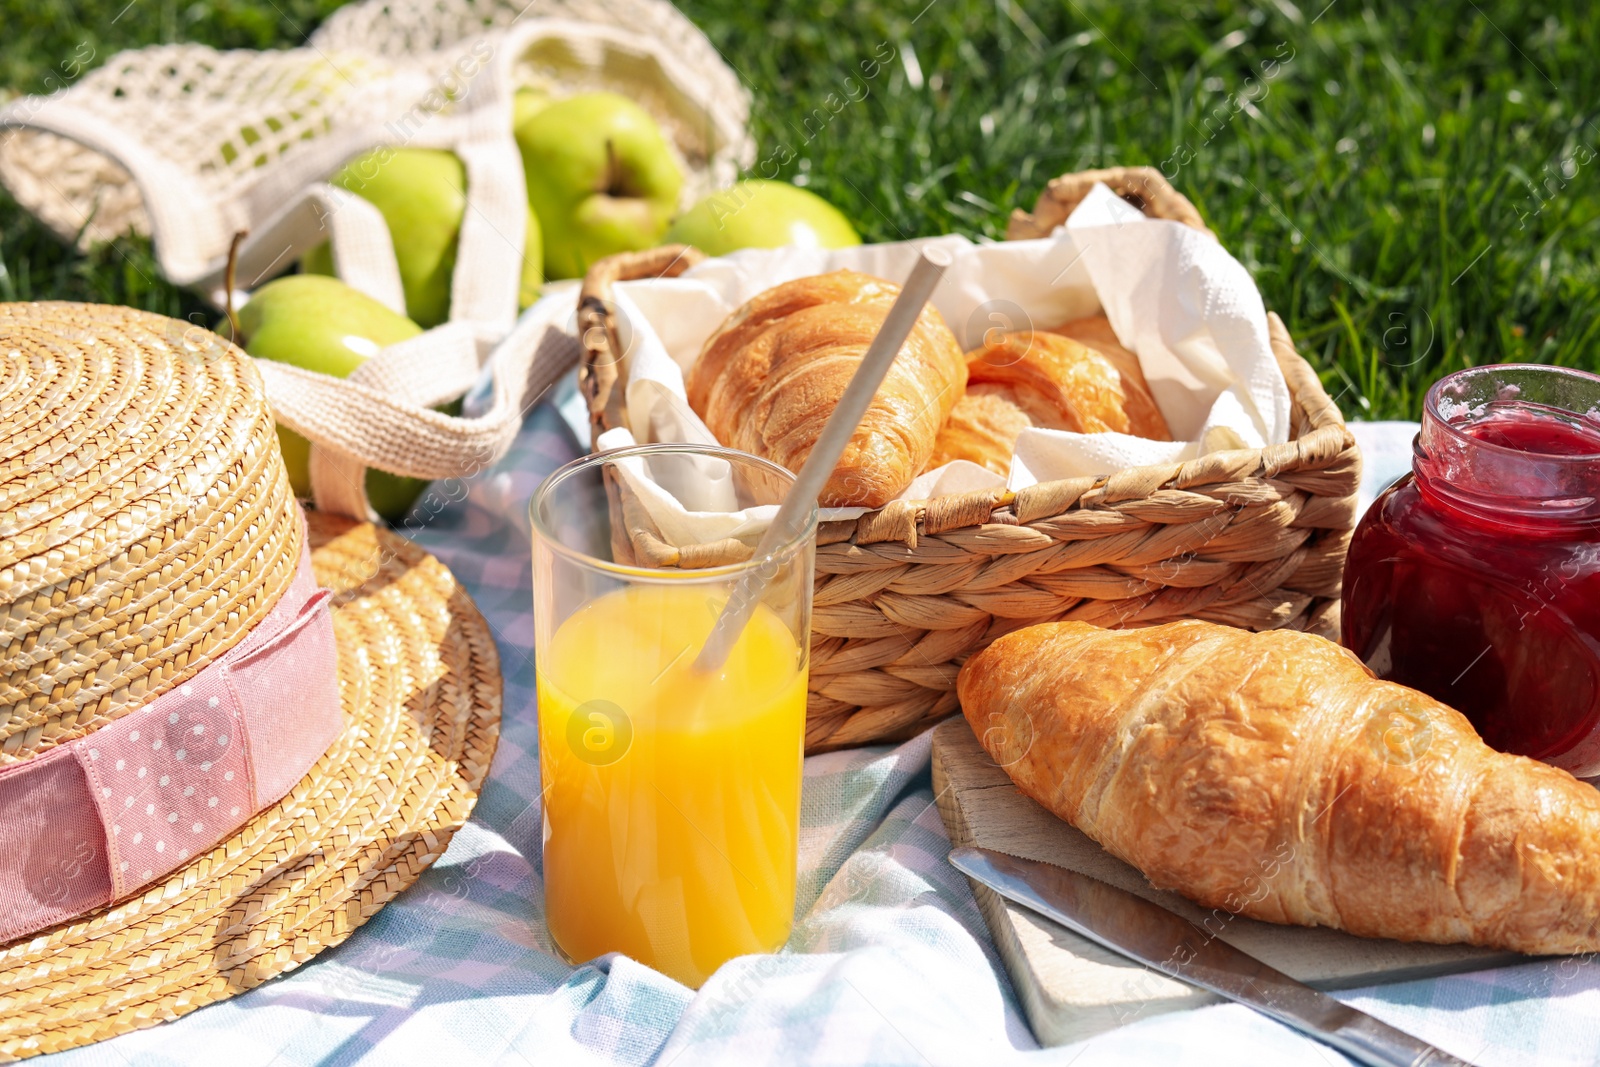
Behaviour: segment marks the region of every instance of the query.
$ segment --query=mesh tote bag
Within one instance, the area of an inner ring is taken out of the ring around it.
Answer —
[[[471,475],[504,454],[530,401],[578,358],[576,342],[564,331],[534,322],[517,329],[517,293],[527,209],[522,162],[511,132],[513,93],[524,85],[559,97],[599,89],[618,91],[642,104],[667,132],[685,176],[683,205],[733,180],[753,159],[747,93],[704,35],[664,0],[416,0],[388,3],[371,0],[338,10],[301,48],[271,52],[221,51],[187,43],[123,52],[49,96],[22,97],[0,109],[0,179],[21,204],[64,239],[84,247],[129,231],[149,236],[165,277],[224,306],[230,248],[241,233],[233,279],[235,302],[325,240],[331,245],[336,273],[346,282],[401,314],[404,304],[394,247],[377,208],[327,181],[349,159],[378,146],[450,149],[461,158],[468,182],[448,322],[379,352],[346,380],[260,360],[275,418],[312,440],[311,484],[318,508],[363,519],[374,517],[364,491],[367,467],[427,479]],[[476,419],[455,418],[432,408],[464,394],[487,365],[492,366],[492,398]]]

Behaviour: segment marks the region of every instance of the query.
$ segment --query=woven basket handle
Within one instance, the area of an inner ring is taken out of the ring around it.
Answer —
[[[619,312],[611,297],[616,282],[650,278],[667,278],[679,276],[705,259],[705,253],[689,245],[667,245],[640,252],[620,253],[599,261],[587,272],[581,288],[578,309],[578,330],[582,353],[579,373],[581,390],[589,405],[592,448],[596,447],[600,434],[609,429],[624,425],[622,391],[618,389],[620,363],[626,351],[619,331]]]
[[[1051,180],[1039,197],[1031,214],[1016,208],[1010,219],[1006,235],[1008,240],[1015,240],[1047,237],[1064,222],[1096,183],[1101,183],[1152,218],[1176,221],[1213,237],[1194,205],[1153,166],[1118,167],[1067,174]]]
[[[1014,210],[1007,228],[1008,241],[1047,237],[1066,220],[1096,184],[1100,182],[1151,218],[1171,220],[1186,225],[1215,239],[1192,202],[1176,189],[1158,169],[1148,166],[1117,167],[1066,174],[1051,180],[1038,198],[1032,212]],[[1344,425],[1343,416],[1308,363],[1298,355],[1285,325],[1276,312],[1267,312],[1269,339],[1305,425],[1312,429]]]

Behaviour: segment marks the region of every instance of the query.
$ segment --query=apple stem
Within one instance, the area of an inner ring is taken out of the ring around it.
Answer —
[[[240,337],[241,329],[234,305],[234,295],[238,254],[240,246],[248,235],[249,230],[240,230],[235,232],[231,239],[224,276],[225,296],[225,313],[230,326],[230,341],[236,344],[241,344]]]
[[[605,141],[607,164],[603,190],[608,196],[617,196],[621,192],[617,187],[619,172],[618,161],[613,140],[608,137]]]

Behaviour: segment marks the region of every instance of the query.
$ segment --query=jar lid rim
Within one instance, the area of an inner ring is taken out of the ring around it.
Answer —
[[[1597,389],[1596,403],[1600,406],[1600,375],[1578,368],[1547,364],[1527,363],[1499,363],[1467,367],[1440,378],[1429,387],[1424,399],[1424,422],[1432,421],[1435,425],[1463,443],[1470,443],[1473,447],[1516,456],[1527,456],[1527,451],[1473,437],[1463,432],[1458,423],[1446,417],[1441,408],[1443,390],[1448,384],[1491,372],[1524,371],[1545,375],[1585,380]],[[1557,461],[1588,462],[1600,461],[1600,449],[1593,453],[1549,455],[1540,458]],[[1563,409],[1577,418],[1586,419],[1585,413]],[[1600,433],[1600,419],[1590,420]]]

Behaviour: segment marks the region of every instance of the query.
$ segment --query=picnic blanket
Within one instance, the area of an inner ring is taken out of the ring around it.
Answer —
[[[949,846],[930,788],[929,738],[809,758],[805,767],[796,926],[785,952],[732,960],[695,992],[625,957],[608,956],[574,967],[557,956],[542,918],[541,823],[533,667],[528,499],[545,474],[581,453],[580,440],[553,402],[531,412],[511,453],[440,507],[424,497],[412,536],[451,567],[495,629],[505,676],[505,715],[499,750],[475,814],[434,867],[341,945],[279,979],[168,1024],[38,1061],[52,1067],[226,1064],[230,1067],[296,1067],[314,1064],[621,1064],[666,1067],[757,1063],[929,1065],[1264,1064],[1317,1067],[1348,1062],[1331,1050],[1240,1006],[1222,1005],[1144,1019],[1077,1045],[1041,1051],[1034,1042],[966,882],[945,861]],[[1457,977],[1341,992],[1339,998],[1483,1066],[1589,1064],[1600,1061],[1600,966],[1588,959],[1556,959]],[[1412,423],[1356,426],[1368,457],[1364,498],[1408,468]]]

